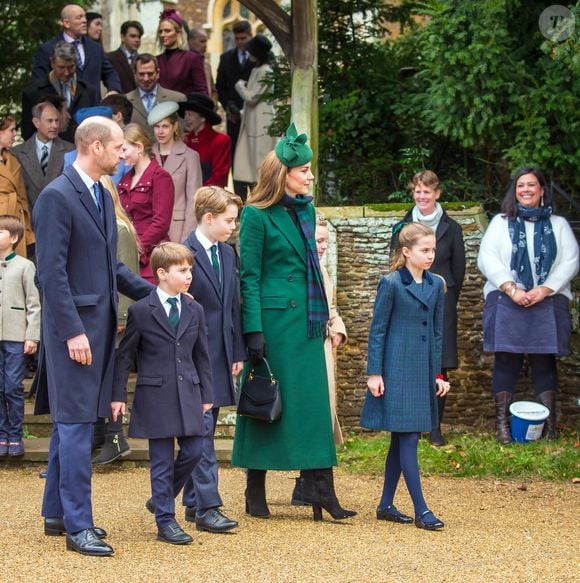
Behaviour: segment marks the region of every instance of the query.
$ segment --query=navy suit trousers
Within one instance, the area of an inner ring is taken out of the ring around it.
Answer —
[[[162,528],[175,520],[175,498],[180,493],[202,455],[203,438],[195,436],[176,437],[180,448],[178,454],[174,461],[174,438],[149,439],[150,468],[152,497],[156,509],[155,518],[158,528]]]
[[[63,517],[67,533],[75,533],[85,529],[94,527],[92,512],[91,495],[91,455],[93,428],[93,423],[54,423],[51,436],[47,473],[42,510],[42,517],[57,518]]]
[[[214,435],[220,408],[214,408],[205,413],[204,420],[206,427],[206,434],[203,438],[203,450],[200,462],[195,468],[184,486],[183,499],[183,506],[196,507],[198,512],[202,512],[208,509],[213,508],[221,507],[223,503],[218,491],[218,467],[214,444]]]

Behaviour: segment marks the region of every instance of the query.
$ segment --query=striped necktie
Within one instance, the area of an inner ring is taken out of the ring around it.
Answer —
[[[82,42],[80,40],[76,40],[72,42],[72,44],[75,48],[77,64],[77,69],[82,72],[84,68],[84,64],[82,60],[82,56],[80,51],[79,46]]]
[[[46,174],[48,163],[49,156],[48,149],[47,145],[43,145],[41,151],[40,167],[44,175],[46,175]]]

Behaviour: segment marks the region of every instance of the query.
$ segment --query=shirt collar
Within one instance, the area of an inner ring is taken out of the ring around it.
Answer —
[[[41,153],[43,147],[47,145],[49,156],[50,154],[53,141],[51,140],[50,140],[45,143],[41,141],[38,137],[38,133],[35,133],[35,139],[36,149],[38,153]]]
[[[74,169],[77,171],[80,177],[91,193],[93,192],[93,187],[96,181],[94,180],[79,167],[78,163],[79,162],[75,160],[73,164]]]
[[[141,99],[146,95],[150,95],[149,94],[153,95],[154,99],[156,97],[158,84],[156,84],[154,88],[149,92],[147,92],[143,90],[140,88],[138,88]]]
[[[173,296],[162,290],[158,285],[156,290],[162,305],[164,305],[167,303],[167,299],[170,298],[175,297],[177,300],[177,305],[178,309],[180,309],[181,297],[180,299],[181,294],[177,294],[177,296]]]
[[[212,246],[218,243],[213,243],[198,229],[196,229],[195,233],[198,240],[205,250],[209,253]]]
[[[64,32],[63,33],[63,38],[66,42],[71,43],[77,41],[79,41],[82,45],[82,36],[80,39],[76,39]]]

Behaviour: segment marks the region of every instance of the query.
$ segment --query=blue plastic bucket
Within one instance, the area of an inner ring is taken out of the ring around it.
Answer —
[[[510,408],[510,412],[512,416],[511,423],[511,431],[513,440],[517,442],[528,442],[537,440],[541,438],[545,420],[549,417],[549,409],[539,403],[528,401],[519,401],[511,404]]]

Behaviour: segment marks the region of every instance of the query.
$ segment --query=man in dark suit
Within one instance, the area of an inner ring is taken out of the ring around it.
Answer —
[[[219,100],[227,113],[227,133],[231,139],[232,165],[233,171],[233,155],[235,151],[241,124],[240,111],[243,107],[243,100],[235,88],[236,82],[241,79],[247,81],[255,64],[250,61],[248,52],[245,50],[245,46],[252,38],[251,24],[247,21],[240,21],[234,25],[233,29],[236,47],[225,52],[221,55],[217,75],[216,84]],[[245,189],[242,183],[238,184],[234,180],[234,186],[236,194],[245,196]]]
[[[134,63],[135,79],[137,88],[126,95],[127,99],[131,102],[133,106],[132,123],[138,123],[148,130],[150,137],[154,140],[153,129],[147,125],[147,118],[148,114],[155,105],[167,101],[172,101],[181,102],[186,100],[186,96],[182,93],[164,88],[158,83],[159,77],[159,65],[156,57],[148,53],[144,53],[137,56]]]
[[[141,38],[144,32],[143,26],[137,21],[125,21],[121,26],[120,33],[122,42],[119,48],[115,51],[105,54],[117,73],[121,82],[122,93],[128,93],[136,89],[135,79],[133,69],[133,64],[137,56],[141,43]]]
[[[22,136],[25,140],[31,137],[35,130],[32,120],[32,109],[35,104],[41,101],[46,97],[55,94],[60,95],[65,98],[68,112],[72,116],[80,109],[96,105],[99,101],[97,88],[78,78],[76,71],[76,60],[74,48],[68,43],[61,41],[55,45],[51,61],[51,71],[42,79],[32,82],[23,90],[22,99],[22,121],[21,130]],[[74,141],[74,133],[77,125],[72,118],[65,131],[59,134],[62,139],[70,142]]]
[[[59,122],[60,114],[53,104],[48,102],[42,102],[32,107],[32,122],[37,131],[27,141],[13,148],[13,152],[17,157],[21,165],[30,209],[32,209],[41,191],[62,172],[64,164],[64,153],[74,149],[74,145],[58,137]]]
[[[42,347],[39,364],[36,414],[47,414],[43,399],[48,393],[48,403],[53,423],[42,512],[46,535],[66,534],[67,548],[86,555],[105,556],[113,554],[113,549],[102,540],[107,534],[94,526],[91,501],[91,461],[92,427],[98,416],[110,415],[116,330],[117,290],[133,299],[140,299],[150,292],[152,286],[116,260],[117,236],[115,213],[111,196],[98,182],[101,176],[115,174],[123,143],[123,132],[115,122],[99,117],[91,117],[79,125],[76,136],[77,160],[40,193],[32,213],[37,239],[37,275],[43,300]]]
[[[109,91],[121,92],[121,86],[117,73],[106,57],[101,44],[87,37],[87,21],[84,9],[76,4],[69,4],[63,8],[60,15],[63,27],[62,33],[56,37],[42,44],[37,50],[34,60],[32,71],[32,81],[40,81],[50,72],[50,58],[53,53],[54,46],[60,41],[65,41],[73,46],[77,61],[77,71],[79,79],[84,81],[96,88],[100,88],[101,80]]]

